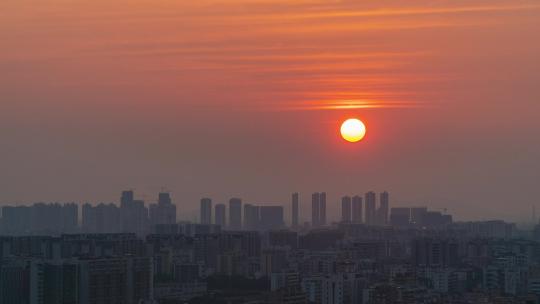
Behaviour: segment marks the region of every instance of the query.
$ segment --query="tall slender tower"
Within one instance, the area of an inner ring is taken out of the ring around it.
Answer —
[[[245,230],[255,230],[259,229],[260,219],[260,207],[255,205],[249,204],[245,204],[244,207],[243,228]]]
[[[363,221],[363,214],[362,197],[357,195],[352,198],[352,222],[355,223],[362,223]]]
[[[152,227],[154,227],[159,224],[176,224],[176,205],[172,204],[172,202],[170,194],[165,192],[161,192],[158,196],[158,204],[149,204],[149,213],[150,223]]]
[[[312,227],[318,227],[320,224],[320,196],[318,192],[312,194],[312,219],[311,223]]]
[[[365,194],[365,221],[367,225],[374,225],[376,220],[376,195],[374,192],[370,191]]]
[[[229,201],[229,228],[232,230],[241,230],[242,228],[242,202],[240,198],[231,198]]]
[[[319,222],[321,226],[325,226],[326,224],[326,192],[321,192],[320,195],[319,207],[320,209],[320,218]]]
[[[211,224],[212,222],[212,202],[210,198],[202,198],[200,202],[200,223],[203,224]]]
[[[223,230],[226,226],[226,205],[224,204],[216,204],[215,207],[215,219],[214,223],[217,225],[220,225]]]
[[[299,224],[299,195],[298,193],[294,193],[292,194],[291,211],[291,224],[292,228],[298,228]]]
[[[121,207],[131,204],[134,200],[134,191],[130,190],[126,190],[128,191],[123,191],[121,197]]]
[[[388,223],[389,203],[389,193],[385,191],[381,193],[380,194],[380,203],[378,211],[378,224],[381,225],[387,225]]]
[[[352,222],[351,221],[351,197],[347,196],[343,196],[345,197],[342,197],[342,215],[341,222],[346,223]]]

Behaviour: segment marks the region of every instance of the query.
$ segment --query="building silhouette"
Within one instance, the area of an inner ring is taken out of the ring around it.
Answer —
[[[268,236],[269,246],[274,247],[283,247],[287,246],[291,249],[298,249],[298,232],[289,230],[281,229],[283,230],[275,230],[268,232]]]
[[[225,231],[227,209],[225,204],[215,204],[214,224],[184,222],[154,225],[151,234],[139,235],[140,224],[151,219],[155,223],[155,207],[173,205],[170,196],[161,194],[150,215],[144,213],[144,202],[135,199],[132,190],[122,194],[120,207],[114,204],[82,205],[82,218],[78,218],[74,204],[39,203],[28,206],[6,206],[2,208],[0,247],[0,304],[61,303],[167,303],[171,301],[188,302],[197,297],[235,302],[240,292],[249,296],[251,303],[306,303],[306,298],[315,303],[431,303],[446,298],[453,303],[536,303],[540,295],[540,224],[532,228],[527,238],[515,225],[501,220],[453,222],[450,214],[421,207],[417,208],[402,207],[390,209],[389,222],[393,227],[380,226],[388,200],[383,191],[375,213],[375,225],[361,225],[363,198],[344,196],[341,200],[341,223],[327,225],[322,230],[321,202],[326,200],[324,193],[314,193],[312,202],[318,211],[314,219],[320,226],[300,231],[285,228],[284,211],[288,205],[246,204],[235,198],[228,204],[243,212],[229,214],[245,221],[239,224],[245,230]],[[224,292],[217,291],[208,285],[209,280],[227,280]],[[127,224],[132,231],[121,233]]]
[[[215,207],[214,212],[215,210],[215,218],[214,222],[216,225],[220,225],[222,228],[222,229],[226,227],[226,205],[224,204],[216,204]]]
[[[320,224],[321,226],[325,226],[327,222],[326,215],[326,192],[321,192],[320,195]]]
[[[412,244],[412,255],[414,264],[418,266],[445,267],[456,265],[458,261],[458,244],[456,240],[443,238],[436,239],[424,237],[426,238],[419,238],[414,240]]]
[[[379,207],[377,210],[377,224],[383,226],[388,224],[389,203],[389,193],[385,191],[381,193],[380,192]]]
[[[123,191],[121,195],[121,206],[124,205],[126,205],[134,201],[134,191],[132,190],[126,190],[128,191]]]
[[[320,226],[320,194],[317,192],[312,194],[312,218],[311,223],[312,227],[316,227]]]
[[[96,206],[93,206],[87,203],[82,206],[82,219],[81,228],[83,232],[90,233],[116,233],[121,231],[121,223],[118,219],[120,218],[120,208],[113,204],[100,204]]]
[[[299,225],[299,194],[297,193],[293,193],[292,195],[291,208],[291,227],[296,229]]]
[[[242,228],[242,203],[241,199],[237,198],[231,198],[229,201],[229,229],[234,230],[241,230]]]
[[[312,227],[318,227],[326,225],[326,192],[317,192],[312,194]]]
[[[284,227],[284,211],[282,206],[259,206],[259,222],[257,226],[258,230],[265,231],[280,229]]]
[[[123,191],[121,197],[120,214],[121,226],[122,232],[135,232],[137,235],[142,236],[146,235],[149,231],[148,208],[145,207],[144,201],[134,199],[134,192],[131,190],[127,191]]]
[[[410,219],[412,224],[416,226],[421,227],[425,225],[426,216],[428,211],[426,207],[412,207],[411,210],[411,217]]]
[[[200,202],[200,223],[203,224],[211,224],[212,222],[212,202],[210,198],[202,198]]]
[[[353,223],[362,223],[363,221],[363,210],[362,197],[357,195],[355,195],[352,199],[352,218],[351,218]]]
[[[390,223],[391,225],[397,227],[406,227],[410,224],[411,214],[411,208],[401,207],[391,208]]]
[[[4,233],[11,235],[38,234],[46,235],[50,234],[69,233],[74,233],[78,231],[78,205],[74,203],[58,204],[60,203],[36,203],[30,206],[2,206],[2,229]]]
[[[351,197],[347,196],[343,196],[341,201],[342,205],[341,212],[342,210],[341,222],[346,223],[351,222],[352,216],[352,204]]]
[[[246,230],[256,230],[260,227],[258,227],[260,219],[259,208],[259,206],[257,206],[250,204],[245,204],[244,207],[244,219],[243,228]]]
[[[158,204],[151,204],[149,207],[149,212],[150,222],[152,226],[166,224],[164,225],[175,224],[176,222],[176,206],[173,204],[169,193],[162,192],[158,194]]]
[[[82,260],[78,262],[78,267],[80,286],[79,293],[80,303],[138,303],[143,299],[152,299],[152,259],[147,257],[120,257],[118,258],[90,259]],[[117,288],[110,288],[114,286]]]
[[[370,191],[365,194],[365,223],[368,225],[375,225],[376,223],[376,195],[374,192]]]

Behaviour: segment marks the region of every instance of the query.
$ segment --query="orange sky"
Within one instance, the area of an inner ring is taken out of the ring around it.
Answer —
[[[248,201],[288,202],[290,191],[302,191],[307,206],[309,192],[326,190],[336,203],[340,195],[387,190],[391,192],[394,205],[421,204],[447,208],[462,218],[494,217],[525,218],[536,199],[536,183],[540,176],[538,132],[540,128],[540,60],[540,3],[536,1],[503,0],[433,1],[311,1],[253,0],[193,1],[135,0],[53,1],[4,0],[0,5],[0,135],[3,145],[0,155],[0,202],[67,201],[116,201],[120,189],[133,188],[152,197],[163,186],[174,192],[183,218],[193,218],[201,196],[211,196],[222,202],[230,196],[242,196]],[[360,145],[347,145],[339,138],[338,129],[342,118],[357,116],[366,122],[369,134]]]

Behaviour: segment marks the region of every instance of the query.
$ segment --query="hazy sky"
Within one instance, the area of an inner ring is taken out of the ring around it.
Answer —
[[[77,0],[2,0],[0,10],[0,203],[9,204],[42,201],[117,202],[121,189],[134,188],[141,199],[154,200],[162,186],[171,191],[181,218],[194,218],[202,195],[221,203],[236,195],[248,202],[289,203],[291,191],[301,192],[303,218],[309,217],[310,192],[328,191],[329,215],[338,215],[341,195],[389,190],[392,206],[417,205],[446,208],[460,219],[496,218],[530,220],[533,203],[540,209],[538,190],[540,179],[540,1],[510,0],[385,1],[278,0]],[[368,132],[364,141],[353,145],[340,139],[338,131],[342,119],[356,116],[366,123]]]

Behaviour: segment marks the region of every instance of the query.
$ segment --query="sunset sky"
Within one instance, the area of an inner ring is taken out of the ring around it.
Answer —
[[[2,0],[0,6],[0,204],[24,204],[38,201],[117,202],[120,190],[133,188],[140,198],[153,201],[162,187],[171,191],[182,219],[195,219],[201,197],[208,196],[222,203],[235,195],[249,202],[289,203],[291,192],[301,192],[301,217],[309,218],[310,192],[327,191],[331,217],[340,211],[339,197],[370,191],[390,191],[392,206],[419,205],[447,209],[459,219],[487,219],[530,220],[532,204],[540,211],[540,2],[536,0],[450,0],[444,1],[390,0],[372,1],[342,0],[196,0]],[[367,126],[367,137],[359,143],[346,143],[339,135],[340,122],[349,117],[359,117]]]

